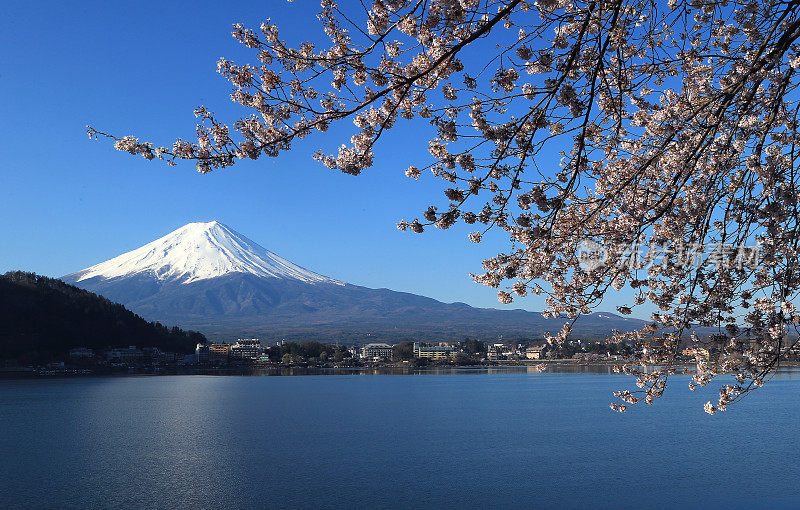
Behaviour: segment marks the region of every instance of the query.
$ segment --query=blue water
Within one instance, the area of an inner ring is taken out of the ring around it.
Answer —
[[[455,375],[366,375],[267,377],[176,376],[0,381],[0,508],[236,508],[283,507],[410,508],[433,507],[468,508],[800,508],[800,434],[800,373],[786,373],[726,412],[709,417],[701,408],[715,391],[688,392],[685,378],[674,378],[667,394],[656,406],[640,406],[623,415],[608,410],[612,390],[631,386],[629,377],[603,374],[534,374],[504,371]]]

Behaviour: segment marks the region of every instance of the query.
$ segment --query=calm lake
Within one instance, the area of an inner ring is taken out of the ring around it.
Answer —
[[[540,373],[509,369],[399,375],[340,374],[287,377],[241,377],[189,376],[0,380],[0,508],[273,508],[277,507],[402,508],[440,507],[543,508],[800,508],[800,372],[786,372],[726,412],[709,417],[701,406],[715,395],[718,387],[689,392],[687,376],[674,377],[664,398],[654,406],[637,406],[621,416],[608,408],[614,390],[633,387],[631,377],[601,373]]]

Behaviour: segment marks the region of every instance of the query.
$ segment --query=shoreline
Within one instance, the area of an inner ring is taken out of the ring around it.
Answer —
[[[591,362],[568,360],[550,360],[536,363],[525,362],[469,365],[444,365],[412,366],[408,364],[379,364],[360,366],[308,366],[296,365],[213,367],[188,366],[184,367],[163,367],[131,368],[125,371],[69,368],[57,369],[36,369],[29,367],[12,367],[0,368],[0,380],[38,379],[45,378],[177,376],[193,375],[251,377],[270,376],[357,375],[444,375],[453,374],[505,372],[530,373],[583,373],[621,375],[613,371],[613,367],[625,364],[618,362]],[[677,370],[676,375],[687,375],[695,372],[695,364],[690,362],[681,362],[674,366]],[[800,362],[784,362],[778,370],[797,370],[800,366]],[[632,365],[647,370],[652,366]]]

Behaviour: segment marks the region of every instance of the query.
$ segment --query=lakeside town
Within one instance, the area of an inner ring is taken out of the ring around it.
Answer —
[[[7,376],[117,375],[130,374],[230,374],[291,367],[300,368],[392,368],[459,367],[514,365],[537,365],[543,363],[576,364],[620,364],[633,361],[643,348],[636,349],[627,344],[576,340],[554,347],[547,343],[528,341],[499,341],[491,343],[470,339],[458,342],[440,342],[432,343],[405,341],[394,344],[379,342],[356,345],[323,344],[317,341],[290,342],[279,340],[268,344],[257,338],[241,338],[232,342],[198,343],[193,353],[166,352],[154,347],[111,347],[104,349],[77,347],[70,350],[66,359],[49,362],[43,365],[7,362],[0,370],[0,374]],[[687,363],[714,357],[714,350],[701,347],[687,347],[682,350],[680,360]]]

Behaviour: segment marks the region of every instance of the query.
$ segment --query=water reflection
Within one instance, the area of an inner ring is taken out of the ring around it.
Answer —
[[[496,375],[543,374],[616,374],[613,364],[572,364],[546,364],[542,370],[537,365],[515,366],[462,367],[425,367],[421,368],[409,367],[348,367],[332,368],[276,367],[256,369],[244,375],[251,376],[282,376],[355,375],[449,375],[482,374]],[[782,379],[800,379],[800,367],[791,366],[782,368],[776,371],[776,376]],[[694,365],[682,365],[674,367],[678,375],[691,375],[697,372]],[[651,372],[662,367],[644,366],[637,366],[637,370],[645,372]]]
[[[257,376],[288,376],[311,375],[452,375],[475,374],[492,374],[497,375],[520,374],[559,373],[577,374],[581,373],[594,374],[614,374],[612,365],[590,365],[566,364],[564,365],[548,365],[543,371],[534,365],[522,366],[459,367],[427,367],[423,368],[403,367],[358,367],[322,368],[285,367],[254,370],[250,375]]]
[[[335,369],[278,368],[261,375],[465,375],[461,377],[131,377],[0,380],[0,490],[0,508],[511,508],[675,509],[800,508],[795,482],[800,476],[797,433],[800,410],[796,381],[777,381],[750,395],[744,402],[712,417],[702,411],[703,404],[717,395],[718,384],[690,391],[684,375],[655,406],[638,406],[622,416],[607,408],[613,392],[632,382],[629,376],[610,375],[611,366],[563,363],[538,374],[534,366]],[[735,473],[744,466],[749,470],[732,484],[718,482],[723,473]],[[800,379],[800,370],[781,371],[776,379]]]
[[[539,374],[543,371],[536,366],[531,365],[527,366],[501,366],[479,367],[427,367],[423,368],[403,367],[353,367],[331,368],[281,367],[276,368],[256,369],[246,375],[259,376],[289,376],[312,375],[445,375],[488,374],[500,375],[515,374]],[[550,365],[543,372],[560,373],[575,373],[608,374],[613,373],[613,366],[571,365]]]

